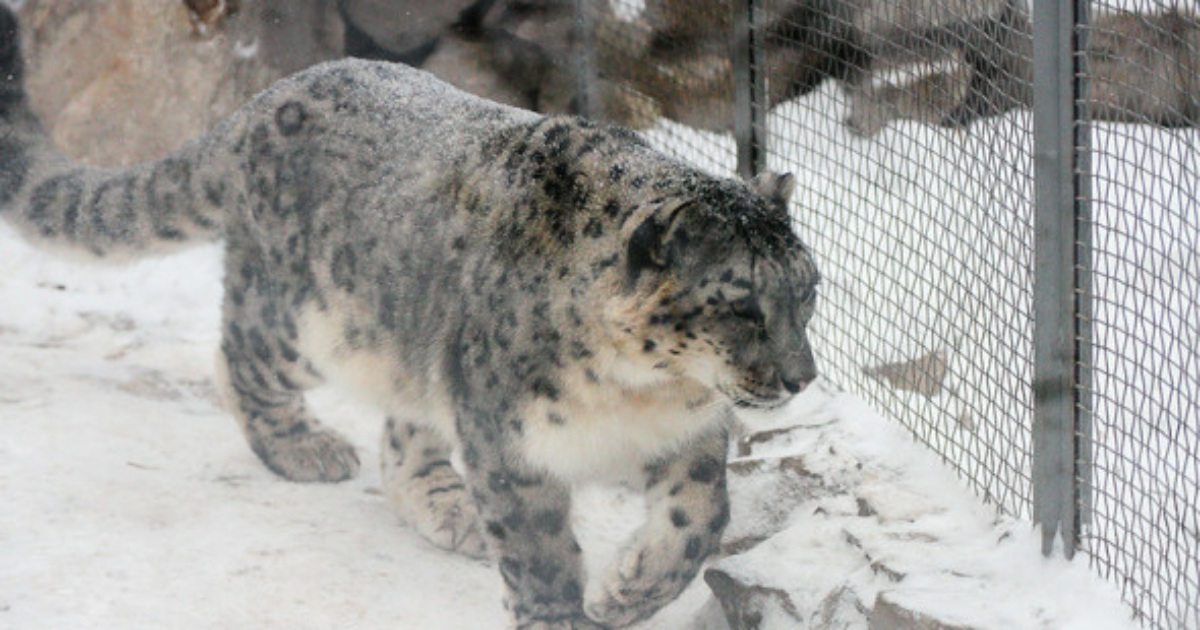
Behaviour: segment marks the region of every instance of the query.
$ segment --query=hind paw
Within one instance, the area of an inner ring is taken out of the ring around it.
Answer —
[[[354,447],[343,438],[327,430],[311,432],[307,431],[291,435],[266,439],[254,445],[254,450],[269,469],[287,479],[299,482],[340,482],[354,477],[357,473],[360,463]]]

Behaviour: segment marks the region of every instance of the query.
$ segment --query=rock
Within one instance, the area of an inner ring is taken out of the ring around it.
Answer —
[[[869,630],[978,630],[977,626],[968,625],[954,620],[943,618],[929,612],[917,609],[910,605],[906,605],[897,593],[889,591],[882,591],[877,596],[870,617]]]
[[[786,591],[776,588],[751,583],[735,577],[724,570],[712,567],[704,573],[704,579],[720,603],[731,630],[764,630],[781,627],[777,620],[782,618],[796,624],[802,623],[803,619]]]
[[[732,461],[728,466],[731,503],[731,522],[726,532],[722,549],[725,554],[731,555],[744,552],[780,530],[795,509],[803,503],[829,492],[821,478],[808,470],[803,457],[798,455],[778,458],[740,459]]]
[[[864,627],[871,611],[862,601],[853,589],[844,585],[830,592],[821,602],[809,627],[825,630],[850,630]]]
[[[865,459],[846,443],[851,438],[839,421],[777,428],[740,437],[728,467],[732,517],[722,549],[726,557],[714,560],[704,575],[732,630],[788,630],[799,627],[820,630],[976,630],[955,616],[962,602],[987,591],[979,579],[955,560],[971,554],[947,554],[950,545],[946,512],[948,505],[908,478],[904,469],[888,462]]]
[[[315,20],[305,14],[304,23],[292,27],[273,6],[283,0],[243,0],[237,13],[229,13],[229,2],[192,2],[193,7],[209,11],[200,16],[183,2],[156,0],[112,0],[104,3],[81,0],[27,0],[21,8],[23,42],[29,67],[27,84],[32,106],[60,148],[77,160],[97,166],[123,166],[156,159],[204,132],[255,93],[291,71],[333,55],[312,31]],[[199,38],[197,24],[203,25],[207,36]]]

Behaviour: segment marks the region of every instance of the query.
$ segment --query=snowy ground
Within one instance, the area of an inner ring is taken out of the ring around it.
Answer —
[[[0,226],[0,456],[0,628],[422,628],[503,628],[499,577],[491,567],[434,550],[390,515],[377,489],[378,472],[369,464],[358,479],[342,485],[296,485],[271,476],[250,453],[233,421],[222,412],[211,387],[219,300],[220,254],[215,246],[125,267],[95,268],[52,258],[21,243],[7,227]],[[890,470],[903,478],[904,494],[875,484],[880,503],[928,514],[946,533],[942,544],[922,551],[860,528],[855,535],[886,556],[945,567],[976,566],[992,594],[930,591],[929,597],[960,602],[960,611],[982,627],[1004,628],[1003,619],[1041,619],[1037,627],[1129,628],[1117,596],[1082,564],[1040,558],[1027,523],[997,520],[930,455],[851,395],[816,392],[774,423],[812,425],[839,419],[841,428],[793,448],[839,450],[859,458],[854,470]],[[831,553],[831,529],[806,525],[814,516],[800,509],[769,549],[769,558],[785,570],[761,563],[761,570],[800,589],[852,570]],[[590,562],[604,562],[621,534],[636,524],[637,500],[625,494],[595,491],[584,497],[585,510],[604,516],[582,523]],[[316,407],[361,445],[363,462],[374,462],[379,416],[323,391]],[[706,588],[699,580],[685,596],[644,627],[666,629],[717,627]],[[742,503],[756,499],[735,488]]]

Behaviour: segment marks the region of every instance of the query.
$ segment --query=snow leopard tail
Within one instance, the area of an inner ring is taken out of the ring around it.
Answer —
[[[77,164],[57,150],[30,107],[24,87],[18,20],[12,10],[0,2],[0,217],[32,242],[56,249],[87,253],[103,259],[124,259],[169,252],[199,241],[211,241],[221,236],[220,190],[192,175],[205,159],[209,143],[192,142],[159,162],[126,169],[100,169]]]

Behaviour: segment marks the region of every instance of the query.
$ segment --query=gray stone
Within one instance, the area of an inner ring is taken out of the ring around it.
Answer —
[[[184,3],[159,0],[111,0],[103,3],[77,0],[26,0],[21,9],[23,43],[28,61],[28,89],[33,107],[57,144],[74,158],[98,166],[123,166],[156,159],[206,131],[213,123],[283,74],[269,65],[257,51],[259,23],[253,22],[258,3],[246,3],[246,9],[226,19],[218,33],[198,36],[193,16]]]
[[[728,469],[731,500],[732,518],[723,542],[723,553],[733,555],[747,551],[781,529],[797,506],[829,492],[820,476],[809,471],[801,455],[776,458],[742,459],[731,462]]]
[[[869,630],[979,630],[977,626],[967,625],[914,607],[905,603],[897,593],[889,591],[881,591],[876,598],[870,618]]]
[[[736,577],[723,569],[711,568],[705,572],[704,579],[720,603],[731,630],[768,630],[779,625],[770,621],[781,616],[798,624],[804,620],[788,593],[782,589],[750,583],[743,578]]]
[[[866,627],[871,610],[862,601],[856,592],[848,586],[841,586],[828,594],[821,602],[809,627],[820,630],[858,630]]]

